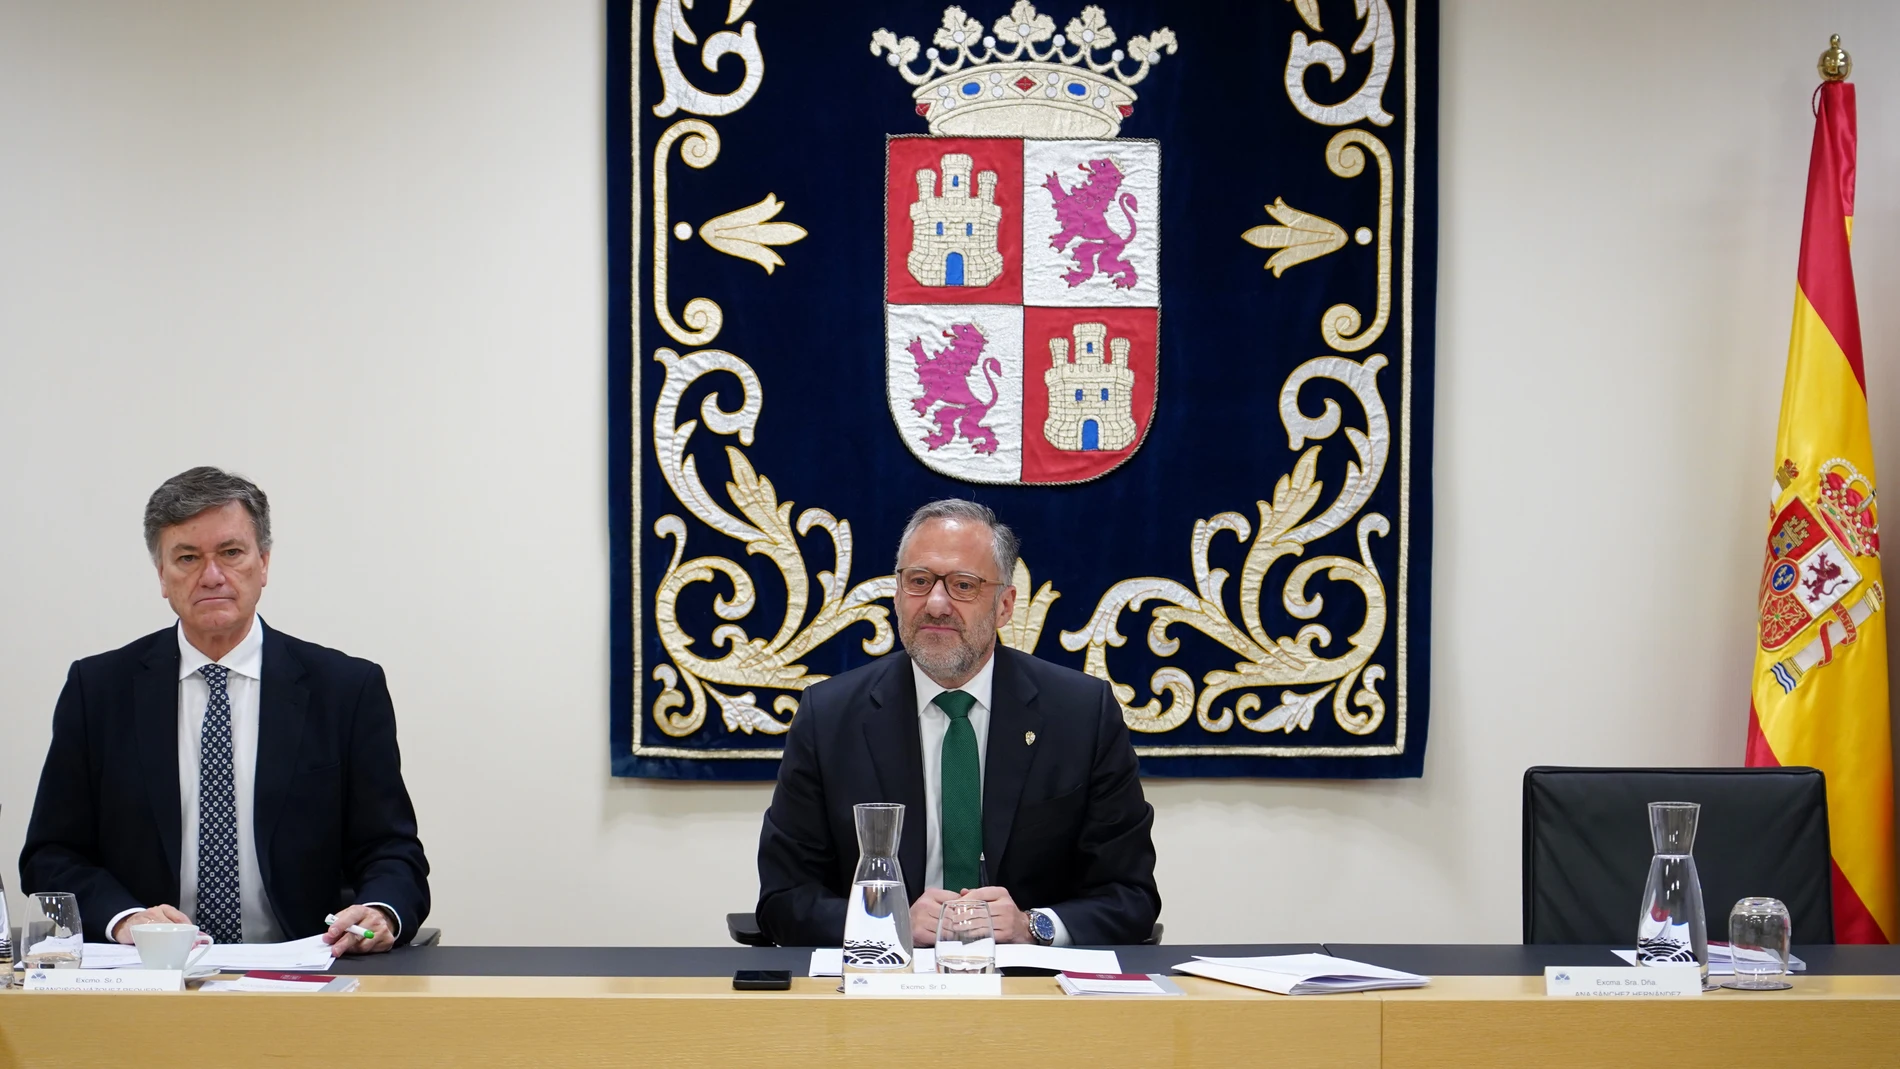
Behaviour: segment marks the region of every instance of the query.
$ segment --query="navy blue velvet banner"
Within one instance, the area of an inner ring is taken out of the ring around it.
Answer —
[[[964,496],[989,504],[1023,536],[1016,613],[1001,641],[1113,681],[1147,775],[1388,777],[1420,774],[1428,727],[1437,0],[1115,1],[1103,7],[987,0],[962,8],[915,0],[849,0],[799,5],[747,0],[610,4],[607,132],[610,204],[614,774],[711,780],[771,778],[802,688],[897,648],[891,608],[894,543],[909,511],[933,497]]]

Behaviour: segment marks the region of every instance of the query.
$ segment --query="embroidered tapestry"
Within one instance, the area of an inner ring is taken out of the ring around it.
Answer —
[[[622,0],[609,6],[608,102],[613,771],[620,776],[771,779],[802,688],[898,649],[892,613],[894,544],[911,510],[950,495],[985,502],[1022,536],[1016,610],[1000,641],[1110,681],[1148,776],[1396,777],[1421,774],[1428,721],[1437,0],[1264,0],[1243,4],[1125,0],[1063,8],[1058,0],[756,2],[750,0]]]

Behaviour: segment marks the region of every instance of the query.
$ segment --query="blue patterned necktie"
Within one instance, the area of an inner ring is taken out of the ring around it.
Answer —
[[[197,865],[197,924],[222,944],[242,942],[242,928],[230,702],[227,686],[228,668],[209,663],[197,669],[209,684],[209,697],[202,725],[199,776],[199,835]]]

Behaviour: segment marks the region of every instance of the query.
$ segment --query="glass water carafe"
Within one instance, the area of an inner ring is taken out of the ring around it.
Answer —
[[[843,969],[845,973],[909,971],[912,967],[913,943],[906,884],[897,856],[905,806],[893,803],[864,803],[853,806],[860,856],[849,893],[843,940]]]
[[[1637,933],[1637,960],[1639,965],[1699,965],[1703,982],[1707,982],[1709,960],[1704,902],[1692,850],[1699,817],[1699,804],[1686,802],[1653,802],[1648,805],[1653,850]]]

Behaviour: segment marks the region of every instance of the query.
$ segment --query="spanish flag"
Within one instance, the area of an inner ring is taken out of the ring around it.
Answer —
[[[1842,80],[1821,85],[1806,198],[1791,341],[1778,429],[1747,748],[1749,766],[1803,765],[1825,772],[1829,808],[1836,940],[1845,943],[1890,943],[1900,931],[1897,927],[1885,598],[1880,569],[1874,459],[1870,442],[1862,352],[1850,253],[1856,163],[1855,88]]]

